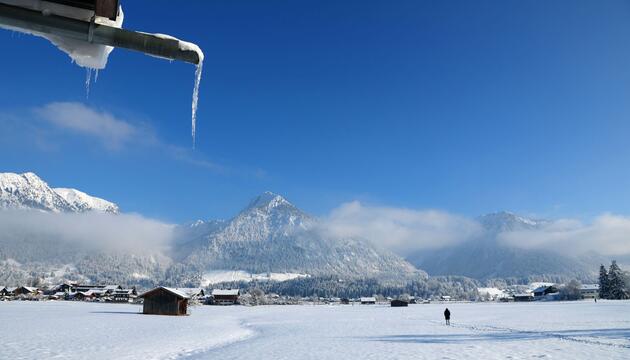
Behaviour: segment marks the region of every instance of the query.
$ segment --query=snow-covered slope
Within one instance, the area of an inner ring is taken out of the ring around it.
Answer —
[[[411,265],[401,258],[387,251],[379,249],[360,239],[334,238],[320,230],[318,220],[303,212],[279,195],[267,192],[254,199],[247,207],[231,220],[224,222],[195,223],[179,230],[179,235],[187,240],[183,246],[188,250],[188,254],[183,254],[183,263],[202,273],[214,270],[233,270],[254,273],[291,273],[315,275],[337,275],[341,277],[400,277],[419,273]],[[200,227],[205,228],[205,232],[199,232]]]
[[[75,189],[65,188],[54,188],[53,190],[79,211],[81,212],[88,211],[94,211],[92,210],[115,214],[119,213],[119,208],[116,204],[100,198],[91,196],[85,193]]]
[[[433,275],[461,275],[479,279],[502,278],[530,278],[564,279],[575,278],[586,280],[592,280],[594,272],[598,269],[597,265],[602,259],[593,255],[578,257],[565,256],[556,252],[537,249],[525,249],[508,246],[499,240],[499,235],[504,232],[528,230],[534,230],[545,226],[550,221],[538,219],[532,219],[507,212],[499,212],[482,216],[477,219],[485,229],[483,236],[477,239],[465,242],[456,246],[433,251],[427,251],[409,256],[407,260]]]
[[[64,188],[53,189],[44,181],[35,174],[31,172],[21,174],[11,173],[0,173],[0,209],[30,209],[47,211],[59,213],[62,212],[73,212],[100,211],[117,214],[119,210],[117,205],[111,202],[98,198],[89,195],[77,190]]]

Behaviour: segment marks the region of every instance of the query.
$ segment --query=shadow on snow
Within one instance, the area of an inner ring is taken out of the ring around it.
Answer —
[[[614,328],[610,329],[561,330],[557,331],[525,331],[513,330],[467,334],[432,334],[398,335],[373,337],[367,338],[371,341],[402,343],[437,344],[451,344],[482,341],[529,341],[553,339],[558,339],[589,344],[609,346],[626,348],[630,348],[630,345],[626,344],[601,342],[601,340],[622,340],[626,341],[630,336],[630,328]]]

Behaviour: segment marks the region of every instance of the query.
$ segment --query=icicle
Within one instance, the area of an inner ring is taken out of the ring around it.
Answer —
[[[193,149],[195,148],[195,144],[196,122],[196,114],[197,110],[198,102],[199,87],[202,73],[203,62],[203,58],[200,56],[200,60],[197,66],[195,74],[195,80],[193,92],[192,103],[192,121],[191,119],[192,127],[192,133]]]
[[[98,79],[99,71],[99,69],[95,69],[95,73],[94,82],[96,83]]]
[[[92,69],[90,68],[86,68],[86,79],[85,83],[86,89],[86,98],[90,97],[89,96],[90,86],[92,74]]]

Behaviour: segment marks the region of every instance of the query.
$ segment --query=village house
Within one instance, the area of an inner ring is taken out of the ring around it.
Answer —
[[[144,293],[140,296],[143,300],[143,314],[166,315],[186,315],[189,297],[188,295],[173,288],[159,287]]]
[[[580,293],[584,299],[594,299],[599,298],[599,284],[583,284],[580,289]]]
[[[133,300],[137,298],[137,293],[134,287],[133,289],[119,289],[115,290],[113,294],[111,294],[111,300],[115,302],[133,302]]]
[[[363,305],[376,304],[376,298],[374,297],[361,297],[360,299],[360,303]]]
[[[205,291],[201,288],[174,288],[177,290],[186,294],[190,297],[191,300],[197,300],[201,299],[205,297]]]
[[[211,294],[212,298],[211,304],[216,305],[233,305],[238,304],[238,299],[240,295],[240,289],[213,289]]]
[[[30,296],[36,295],[40,292],[39,291],[36,287],[32,287],[23,286],[19,287],[18,287],[13,290],[12,295],[17,296],[23,295],[25,296],[32,295]]]
[[[537,288],[532,291],[533,295],[536,300],[541,300],[544,298],[548,299],[552,299],[555,295],[559,293],[559,292],[558,288],[554,285],[545,285]]]

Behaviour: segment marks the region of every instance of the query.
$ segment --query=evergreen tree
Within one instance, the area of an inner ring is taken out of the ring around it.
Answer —
[[[608,273],[604,265],[600,265],[599,284],[599,297],[602,299],[608,299],[610,295],[608,279]]]
[[[626,299],[627,297],[625,286],[625,282],[624,275],[622,271],[614,260],[613,260],[608,272],[608,276],[609,296],[610,299]]]

